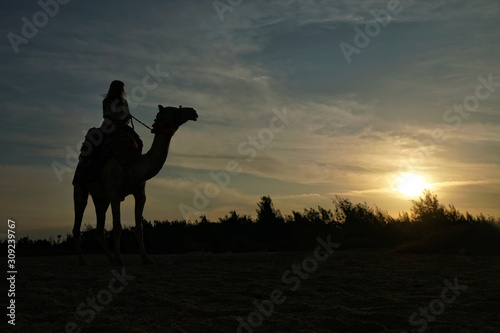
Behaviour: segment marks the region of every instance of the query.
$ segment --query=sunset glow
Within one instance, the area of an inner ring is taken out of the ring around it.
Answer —
[[[215,221],[232,211],[254,217],[260,197],[268,194],[284,216],[315,206],[335,210],[332,200],[336,195],[383,208],[392,216],[411,209],[411,203],[428,188],[444,202],[465,213],[499,216],[500,171],[500,56],[500,12],[499,1],[318,1],[190,1],[106,2],[49,0],[3,1],[3,42],[0,47],[2,129],[0,139],[2,186],[0,205],[4,220],[15,219],[17,236],[46,239],[72,232],[74,218],[73,179],[82,142],[89,129],[101,126],[103,119],[103,97],[113,80],[122,80],[131,115],[150,127],[155,121],[159,105],[191,107],[197,110],[198,120],[185,123],[174,134],[164,166],[146,185],[147,199],[142,217],[148,221],[181,220],[194,223],[201,215]],[[123,226],[135,225],[134,198],[129,195],[120,207]],[[143,142],[143,154],[153,146],[154,133],[134,119],[134,130]],[[83,215],[83,225],[96,226],[96,215],[90,206]],[[109,208],[105,226],[109,230],[113,225]]]
[[[424,177],[417,174],[410,173],[408,174],[401,175],[397,181],[397,191],[406,196],[410,197],[414,197],[420,195],[425,189],[429,189],[429,184],[427,184]]]

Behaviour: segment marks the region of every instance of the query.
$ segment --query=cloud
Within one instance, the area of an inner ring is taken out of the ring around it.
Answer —
[[[426,147],[435,129],[446,129],[446,140],[436,144],[432,152],[412,164],[412,168],[425,174],[445,190],[474,187],[498,192],[498,184],[466,183],[486,179],[498,180],[499,116],[497,108],[500,96],[497,91],[456,130],[447,130],[442,113],[475,91],[478,75],[486,76],[498,69],[499,4],[491,1],[462,2],[457,0],[421,1],[402,1],[404,9],[348,66],[339,48],[339,42],[353,42],[355,25],[361,26],[373,19],[369,11],[386,9],[386,0],[354,1],[244,1],[220,21],[211,2],[152,1],[145,3],[113,3],[71,2],[15,55],[7,41],[0,46],[1,92],[1,163],[7,172],[11,208],[21,216],[26,203],[34,208],[26,214],[26,220],[45,218],[47,227],[71,224],[71,212],[57,210],[51,198],[70,208],[71,176],[67,173],[61,185],[49,167],[53,160],[65,163],[67,145],[77,150],[85,130],[101,123],[101,96],[114,78],[125,81],[129,99],[133,98],[132,88],[142,85],[147,66],[158,66],[169,75],[141,101],[133,114],[150,125],[157,111],[157,104],[193,106],[198,110],[200,121],[187,123],[175,134],[164,170],[148,187],[149,216],[156,218],[178,218],[176,202],[192,200],[193,189],[209,182],[209,171],[223,170],[228,160],[237,160],[245,171],[207,207],[206,213],[215,215],[234,208],[252,214],[260,195],[274,194],[278,203],[287,209],[303,209],[302,204],[314,207],[314,199],[326,204],[333,193],[349,194],[361,198],[387,197],[388,179],[398,172],[414,151]],[[250,161],[238,151],[239,145],[269,126],[274,110],[284,108],[297,113],[299,118],[280,132]],[[21,16],[31,16],[39,7],[34,3],[15,2],[5,9],[2,25],[5,31],[21,29]],[[135,125],[148,151],[153,137],[145,128]],[[482,197],[492,207],[496,207],[494,195]],[[406,205],[403,201],[391,197],[387,205]],[[123,210],[132,215],[131,203],[126,200]],[[453,181],[463,180],[459,188]]]
[[[441,182],[437,183],[433,183],[432,186],[436,188],[453,187],[471,186],[478,185],[478,186],[483,185],[493,185],[500,184],[500,179],[489,179],[487,180],[460,180]]]

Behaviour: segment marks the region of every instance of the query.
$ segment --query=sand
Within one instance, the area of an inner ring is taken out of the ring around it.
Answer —
[[[75,256],[17,258],[16,303],[16,332],[107,332],[353,332],[500,332],[500,257],[447,255],[428,255],[396,254],[389,251],[336,251],[324,261],[318,261],[311,252],[274,252],[213,254],[201,252],[179,255],[151,255],[157,264],[143,266],[138,255],[124,255],[125,267],[114,267],[107,263],[104,255],[86,255],[89,266],[79,267]],[[430,306],[427,318],[417,312]],[[458,284],[457,290],[447,289],[446,279],[451,285]],[[292,266],[302,264],[299,272],[294,274]],[[86,302],[95,297],[95,310]],[[326,252],[317,254],[322,260],[327,256]],[[414,312],[413,325],[408,322]]]

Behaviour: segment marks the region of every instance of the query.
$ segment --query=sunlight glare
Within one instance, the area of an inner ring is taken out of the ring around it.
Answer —
[[[425,180],[422,176],[415,174],[410,173],[406,174],[400,176],[397,182],[397,190],[404,195],[410,197],[414,197],[420,195],[428,186]]]

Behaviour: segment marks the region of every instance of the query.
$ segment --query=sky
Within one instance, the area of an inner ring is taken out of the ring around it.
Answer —
[[[72,181],[76,156],[86,131],[102,122],[102,98],[113,79],[123,80],[132,115],[151,126],[159,105],[195,107],[200,120],[184,124],[172,139],[169,156],[161,172],[147,183],[144,217],[148,221],[184,219],[194,221],[204,214],[213,221],[233,211],[255,217],[259,199],[267,194],[284,215],[310,207],[332,209],[335,195],[378,206],[396,218],[399,212],[410,210],[412,202],[424,187],[430,189],[444,205],[453,204],[460,212],[500,217],[500,2],[492,0],[360,1],[293,0],[139,1],[26,0],[1,2],[0,20],[2,39],[0,46],[0,128],[1,220],[15,219],[18,237],[43,238],[71,232],[73,222]],[[122,204],[123,225],[133,225],[133,197],[128,197]],[[136,127],[147,152],[154,136],[137,122]],[[94,210],[89,201],[83,224],[95,225]],[[111,215],[108,211],[106,228],[111,229]]]

